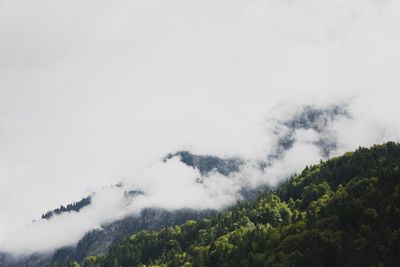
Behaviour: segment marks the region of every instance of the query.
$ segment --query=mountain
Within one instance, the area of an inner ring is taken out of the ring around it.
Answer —
[[[63,266],[70,261],[75,261],[82,262],[87,256],[102,253],[106,253],[110,245],[123,240],[126,236],[144,229],[159,230],[164,227],[183,223],[188,220],[194,220],[210,216],[216,214],[216,211],[210,210],[197,211],[197,210],[186,209],[171,211],[161,209],[149,208],[141,211],[140,215],[136,216],[130,216],[125,218],[103,226],[101,230],[93,230],[84,235],[79,241],[76,246],[70,246],[57,249],[53,254],[36,254],[23,258],[13,259],[11,255],[3,254],[0,253],[0,266],[5,267],[48,267],[56,265]]]
[[[123,241],[113,245],[106,254],[95,255],[85,258],[84,267],[144,266],[315,266],[400,266],[400,144],[390,142],[382,145],[376,145],[369,149],[363,148],[306,168],[298,175],[293,176],[274,190],[265,193],[255,200],[243,201],[223,213],[198,220],[188,220],[183,224],[164,228],[159,231],[145,230],[126,237]],[[69,266],[79,266],[72,261]]]
[[[159,230],[164,227],[183,223],[188,220],[194,220],[210,216],[217,212],[210,210],[201,211],[186,209],[171,211],[161,209],[149,208],[143,210],[139,216],[131,216],[104,226],[102,230],[94,230],[86,234],[78,243],[75,247],[67,247],[57,250],[54,254],[49,265],[62,264],[72,260],[82,262],[87,256],[102,253],[106,253],[109,246],[114,243],[123,240],[127,235],[138,232],[143,229],[154,230]]]
[[[222,158],[214,156],[206,155],[199,155],[193,154],[188,151],[179,151],[173,154],[169,154],[164,158],[164,162],[165,161],[174,157],[179,157],[181,162],[185,164],[194,168],[198,169],[201,174],[205,175],[213,171],[219,172],[221,174],[226,176],[233,172],[238,172],[244,163],[243,159],[237,158]]]
[[[342,103],[343,104],[334,104],[323,107],[319,107],[312,105],[303,106],[290,116],[286,117],[279,117],[271,123],[272,127],[271,131],[277,139],[277,148],[268,156],[266,164],[272,160],[282,158],[288,150],[292,148],[296,142],[298,137],[296,133],[300,130],[311,131],[315,133],[317,137],[313,144],[315,146],[319,149],[321,154],[324,158],[328,158],[337,147],[337,139],[332,131],[332,125],[341,120],[347,120],[351,118],[351,115],[346,104]]]
[[[102,226],[102,229],[89,232],[83,236],[76,246],[63,247],[50,254],[37,254],[15,261],[10,255],[0,252],[0,266],[50,266],[55,263],[63,263],[74,260],[81,263],[86,256],[101,253],[106,253],[110,245],[122,240],[125,236],[144,229],[150,229],[157,230],[164,226],[182,223],[188,219],[196,219],[216,213],[212,211],[199,212],[192,210],[166,211],[151,209],[146,209],[141,216],[149,225],[141,221],[140,217],[129,217]],[[298,110],[294,115],[276,120],[272,129],[278,140],[278,144],[275,150],[265,157],[265,161],[254,162],[254,166],[258,165],[261,171],[283,157],[287,150],[291,149],[297,138],[296,130],[311,130],[317,133],[319,137],[315,144],[322,152],[324,156],[328,157],[332,149],[336,146],[336,142],[329,131],[331,123],[350,116],[345,105],[334,105],[323,108],[312,106],[305,106]],[[240,172],[245,165],[249,163],[246,159],[235,157],[228,157],[224,158],[210,155],[197,155],[188,151],[178,151],[168,154],[163,158],[164,162],[176,157],[183,163],[198,170],[201,176],[196,182],[204,183],[202,178],[216,172],[222,175],[227,176]],[[90,209],[95,192],[93,194],[71,204],[65,205],[42,214],[42,219],[50,219],[63,213],[78,212],[84,207]],[[243,187],[237,194],[243,199],[254,199],[266,190],[270,190],[267,186],[253,188]],[[124,194],[127,199],[145,193],[140,189],[128,189]],[[165,224],[160,219],[168,217]],[[156,223],[152,228],[151,221]],[[124,186],[117,183],[117,187]]]
[[[141,211],[140,215],[136,216],[130,216],[102,226],[102,229],[97,230],[93,230],[85,234],[79,241],[76,246],[68,246],[58,249],[53,253],[39,253],[21,258],[15,259],[10,255],[0,252],[0,266],[9,267],[17,267],[21,266],[32,267],[48,267],[57,264],[62,265],[70,261],[82,262],[88,256],[101,253],[106,253],[109,247],[113,244],[123,240],[126,236],[144,229],[154,230],[158,230],[164,227],[183,223],[188,220],[194,220],[210,216],[217,213],[215,210],[204,210],[200,211],[191,209],[185,209],[170,211],[153,208],[148,208]],[[191,167],[196,168],[204,175],[214,171],[218,172],[225,175],[238,171],[244,162],[240,159],[236,158],[228,158],[226,159],[208,155],[198,155],[185,151],[179,151],[172,154],[168,154],[163,160],[167,160],[173,157],[179,157],[181,162]],[[54,216],[73,211],[78,212],[85,207],[90,207],[94,193],[72,204],[62,205],[60,207],[42,214],[41,218],[46,220],[50,219]],[[253,190],[243,190],[242,195],[246,198],[253,198],[258,195],[261,189],[255,189]],[[124,192],[124,198],[131,198],[145,193],[140,190],[130,190]],[[122,186],[120,183],[115,186]]]

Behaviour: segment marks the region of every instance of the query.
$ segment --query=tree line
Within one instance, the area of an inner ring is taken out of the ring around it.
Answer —
[[[400,144],[390,142],[382,145],[376,145],[371,148],[360,148],[355,151],[306,168],[299,174],[293,176],[274,190],[264,193],[255,200],[243,201],[223,213],[200,220],[190,220],[183,224],[164,228],[158,232],[145,230],[127,237],[121,242],[112,246],[107,254],[95,255],[86,258],[83,267],[113,267],[150,266],[154,267],[175,266],[198,267],[219,266],[223,267],[248,266],[260,267],[269,266],[400,266]],[[80,266],[75,262],[71,262],[68,266]]]

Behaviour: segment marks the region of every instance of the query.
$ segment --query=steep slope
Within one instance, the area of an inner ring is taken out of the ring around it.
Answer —
[[[383,145],[377,145],[369,149],[363,148],[305,169],[300,175],[296,175],[272,192],[266,193],[255,201],[244,201],[224,213],[208,219],[190,220],[179,226],[165,228],[160,231],[143,231],[128,237],[122,242],[113,246],[108,254],[88,257],[85,261],[84,266],[240,266],[400,266],[400,144],[388,143]]]
[[[151,208],[143,210],[139,216],[131,216],[103,226],[102,230],[94,230],[89,232],[80,240],[76,246],[70,246],[57,249],[53,254],[36,254],[23,258],[13,259],[12,255],[0,254],[0,266],[9,267],[43,267],[57,265],[63,266],[70,261],[76,261],[81,262],[89,255],[101,253],[106,253],[109,246],[114,243],[123,240],[126,236],[144,229],[155,230],[159,230],[164,227],[183,223],[188,220],[195,220],[217,214],[211,210],[206,210],[200,211],[187,209],[172,211]]]
[[[199,211],[186,209],[182,210],[170,211],[152,208],[143,210],[139,216],[131,216],[104,226],[102,230],[94,230],[86,234],[78,243],[75,247],[67,247],[57,250],[54,254],[51,260],[51,264],[63,264],[69,261],[74,260],[80,262],[89,255],[101,253],[105,253],[110,245],[114,243],[122,240],[128,235],[145,229],[148,230],[159,230],[164,227],[183,223],[188,220],[197,220],[214,214],[217,212],[211,210]]]
[[[0,252],[0,266],[11,267],[27,266],[32,267],[40,266],[42,267],[51,266],[55,264],[65,264],[69,261],[75,261],[82,262],[86,256],[101,253],[105,253],[111,244],[118,242],[128,235],[145,229],[152,230],[158,230],[164,227],[183,223],[187,220],[194,219],[198,219],[216,214],[215,210],[204,210],[200,211],[191,209],[185,209],[170,211],[153,208],[149,208],[142,210],[139,216],[130,216],[108,224],[102,225],[102,229],[88,232],[79,241],[76,246],[68,246],[58,249],[52,253],[39,253],[15,259],[12,255]],[[234,158],[221,158],[209,155],[198,155],[185,151],[180,151],[173,154],[168,154],[165,158],[165,160],[175,157],[179,157],[180,161],[189,166],[198,169],[203,175],[215,171],[225,175],[238,171],[243,163],[242,159]],[[94,193],[93,194],[71,204],[63,205],[58,208],[42,214],[41,218],[48,220],[55,216],[65,213],[74,212],[78,212],[85,207],[90,207]],[[139,190],[124,191],[124,196],[127,198],[143,194],[145,193]],[[255,189],[242,192],[244,197],[249,198],[254,198],[260,190]],[[115,186],[122,186],[118,184]]]
[[[196,182],[200,184],[204,182],[203,178],[217,173],[224,176],[234,175],[239,172],[249,164],[262,171],[268,168],[281,159],[293,146],[297,141],[297,130],[314,131],[318,137],[314,144],[326,158],[336,146],[336,140],[330,131],[332,123],[350,116],[344,104],[324,107],[306,106],[299,109],[293,114],[286,116],[279,116],[271,121],[271,132],[277,139],[277,147],[264,157],[256,162],[251,162],[247,159],[235,157],[221,157],[210,155],[199,155],[186,151],[178,151],[167,155],[163,158],[166,163],[172,158],[176,158],[186,165],[197,169],[201,176]],[[105,252],[111,244],[120,241],[122,237],[142,229],[155,229],[142,224],[137,217],[128,217],[116,222],[102,226],[102,230],[91,231],[84,236],[76,246],[57,249],[54,254],[38,254],[26,257],[22,263],[13,261],[14,266],[47,266],[52,263],[73,260],[81,261],[85,256]],[[68,213],[81,212],[82,207],[86,210],[91,208],[96,197],[95,193],[77,202],[61,206],[42,215],[42,219],[51,219],[61,214],[67,215]],[[267,186],[250,187],[244,186],[237,192],[237,196],[246,199],[253,199],[261,194],[264,190],[268,190]],[[181,223],[186,219],[195,219],[208,214],[207,212],[199,214],[194,213],[183,218],[178,214],[186,214],[187,211],[177,211],[176,214],[153,210],[157,212],[166,213],[172,218],[180,219],[175,221],[171,219],[168,224],[158,223],[159,227]],[[128,188],[125,192],[121,191],[127,198],[146,193],[137,188]],[[11,256],[0,252],[0,266],[5,266]],[[148,220],[149,222],[158,221],[159,216],[155,216],[154,220]],[[136,223],[143,226],[138,228],[134,227]],[[116,187],[124,186],[117,183]]]
[[[207,174],[212,171],[216,171],[225,176],[229,175],[230,173],[239,171],[244,163],[242,159],[238,158],[222,158],[214,156],[206,155],[199,155],[193,154],[188,151],[179,151],[175,153],[167,155],[164,160],[170,159],[174,157],[179,157],[182,163],[192,167],[198,169],[201,174]]]

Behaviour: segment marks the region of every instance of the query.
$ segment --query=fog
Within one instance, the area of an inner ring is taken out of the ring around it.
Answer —
[[[137,214],[143,207],[182,208],[223,208],[240,199],[240,190],[265,184],[273,186],[305,166],[359,147],[391,140],[398,141],[400,128],[398,103],[399,96],[400,34],[398,30],[400,5],[395,1],[362,0],[236,1],[83,1],[0,1],[0,249],[18,254],[45,251],[75,242],[87,231],[129,214]],[[185,165],[176,158],[163,162],[164,155],[185,149],[196,154],[243,158],[246,162],[242,170],[227,177],[215,172],[202,177],[198,170]],[[346,109],[346,114],[331,117],[326,113],[311,127],[291,127],[289,123],[308,106],[316,110],[328,110],[336,104]],[[64,214],[48,220],[32,221],[48,210],[75,201],[94,192],[93,203],[78,213]],[[144,193],[127,202],[123,198],[123,191],[139,187]],[[289,138],[293,145],[282,150],[281,141]],[[332,144],[328,152],[321,150],[321,144]],[[269,164],[262,171],[257,164],[264,161]],[[112,186],[123,181],[123,187]]]

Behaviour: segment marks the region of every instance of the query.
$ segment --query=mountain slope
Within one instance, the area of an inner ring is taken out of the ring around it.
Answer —
[[[213,171],[216,171],[225,176],[229,175],[230,173],[239,171],[244,163],[242,159],[238,158],[222,158],[214,156],[206,155],[199,155],[193,154],[188,151],[179,151],[173,154],[169,154],[165,157],[164,161],[170,159],[174,157],[179,157],[181,162],[185,164],[194,168],[198,169],[201,174],[204,175],[209,173]]]
[[[266,193],[256,200],[242,202],[224,213],[208,219],[191,220],[179,226],[165,228],[160,231],[143,231],[128,237],[120,243],[113,246],[107,254],[88,257],[85,261],[84,266],[222,266],[400,266],[400,144],[388,143],[367,149],[363,148],[305,169],[300,175],[296,175],[272,192]]]
[[[54,253],[37,253],[23,257],[16,258],[7,253],[0,252],[0,266],[11,267],[17,267],[21,266],[32,267],[40,266],[43,267],[50,266],[57,264],[63,265],[69,261],[76,261],[81,262],[89,255],[101,253],[105,253],[110,245],[120,241],[128,235],[144,229],[157,230],[167,226],[184,223],[188,219],[198,219],[209,216],[217,212],[213,210],[203,210],[183,209],[171,211],[155,208],[147,208],[142,210],[139,216],[130,216],[108,224],[102,225],[102,228],[98,230],[93,230],[85,234],[75,246],[66,246],[55,250]],[[173,154],[168,154],[164,160],[167,160],[173,157],[178,157],[181,162],[191,167],[198,169],[201,173],[206,174],[215,171],[225,175],[238,171],[243,163],[242,159],[234,158],[221,158],[209,155],[198,155],[185,151],[180,151]],[[97,193],[93,193],[77,202],[60,207],[42,214],[42,219],[48,220],[63,213],[76,212],[80,212],[81,208],[90,207],[93,196]],[[245,198],[254,198],[261,189],[254,189],[241,192]],[[141,190],[124,191],[124,197],[127,198],[144,194]],[[122,186],[118,184],[115,186]]]
[[[23,258],[13,259],[11,255],[0,254],[0,266],[9,267],[48,267],[56,265],[63,266],[70,261],[76,261],[81,262],[89,255],[107,252],[108,247],[112,244],[123,240],[126,236],[144,229],[153,230],[159,230],[164,227],[183,223],[188,220],[195,220],[216,214],[216,211],[208,210],[201,211],[186,209],[171,211],[161,209],[149,208],[143,210],[140,215],[127,217],[104,226],[99,230],[93,230],[89,232],[80,240],[76,246],[69,246],[58,249],[52,254],[36,254]]]

